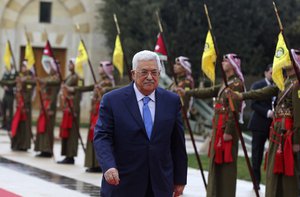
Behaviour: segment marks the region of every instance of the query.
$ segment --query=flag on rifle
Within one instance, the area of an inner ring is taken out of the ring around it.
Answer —
[[[50,74],[51,68],[55,70],[57,70],[57,69],[55,65],[54,58],[52,53],[51,46],[49,40],[47,40],[46,44],[43,51],[42,60],[42,65],[46,73]]]
[[[11,46],[9,41],[7,41],[5,50],[3,58],[4,62],[4,64],[7,70],[10,71],[12,69],[13,61],[12,55]]]
[[[286,45],[282,32],[280,32],[278,36],[278,40],[274,57],[273,62],[272,74],[272,78],[274,82],[281,91],[284,89],[284,79],[282,69],[284,67],[292,64],[290,57],[289,52]]]
[[[25,50],[25,57],[23,58],[27,59],[27,70],[29,70],[33,72],[34,72],[34,70],[33,66],[35,63],[35,58],[33,49],[29,40],[27,40],[27,44]]]
[[[157,36],[157,40],[154,51],[155,52],[159,55],[160,59],[160,60],[165,61],[167,61],[167,52],[162,36],[160,32]]]
[[[201,66],[202,70],[207,77],[211,80],[214,85],[215,81],[215,69],[216,59],[217,57],[212,36],[210,31],[208,31],[205,42],[204,49],[202,57],[202,62]]]
[[[123,77],[124,67],[124,55],[120,39],[119,35],[117,35],[116,38],[115,42],[115,46],[113,54],[113,64],[118,70],[121,78]]]
[[[88,60],[88,55],[85,47],[82,40],[81,40],[78,47],[77,55],[75,65],[75,71],[82,79],[84,76],[83,67],[83,63],[84,65]]]

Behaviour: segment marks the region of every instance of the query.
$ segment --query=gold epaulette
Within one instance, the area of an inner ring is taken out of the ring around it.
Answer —
[[[243,82],[237,77],[233,78],[233,79],[228,81],[228,86],[233,87],[238,87],[238,86],[242,87],[243,86]]]

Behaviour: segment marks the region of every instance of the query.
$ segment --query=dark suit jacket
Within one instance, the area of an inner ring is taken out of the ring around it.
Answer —
[[[250,121],[249,120],[248,129],[250,129],[252,131],[257,132],[255,131],[262,132],[268,132],[272,121],[272,119],[267,117],[267,114],[268,110],[272,109],[272,99],[267,99],[265,100],[252,100],[251,107],[252,111],[253,110]],[[252,85],[251,89],[256,90],[264,87],[267,86],[267,83],[264,78],[261,80],[256,82]]]
[[[156,102],[155,115],[151,140],[148,139],[142,118],[139,109],[132,83],[130,85],[110,92],[104,95],[100,105],[99,118],[95,127],[94,144],[98,160],[104,172],[113,167],[118,168],[121,183],[117,186],[108,185],[103,176],[101,191],[101,197],[108,197],[114,196],[119,197],[144,197],[150,179],[154,194],[159,197],[171,197],[174,184],[186,185],[187,175],[187,159],[183,127],[180,110],[181,106],[179,97],[175,94],[158,87],[155,93]]]

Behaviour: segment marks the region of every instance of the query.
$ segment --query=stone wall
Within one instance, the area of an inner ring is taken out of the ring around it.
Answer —
[[[3,65],[3,57],[6,41],[10,40],[17,65],[19,64],[21,56],[21,47],[25,47],[26,43],[25,28],[28,33],[31,43],[33,47],[44,47],[48,36],[48,38],[53,48],[66,49],[66,61],[72,57],[76,57],[78,45],[81,37],[85,42],[89,56],[95,72],[100,60],[111,60],[109,48],[105,45],[105,37],[99,26],[102,20],[98,19],[99,14],[98,11],[103,2],[100,0],[43,0],[46,2],[52,2],[52,12],[51,23],[39,23],[40,5],[40,0],[0,0],[0,57],[1,65]],[[83,97],[81,104],[82,116],[83,121],[88,121],[88,114],[90,107],[90,94],[86,93]],[[84,71],[85,75],[85,84],[89,84],[93,83],[90,70],[88,66],[86,66]],[[2,76],[3,70],[3,66],[0,66],[0,75]],[[3,92],[1,88],[0,93],[0,97],[2,97]],[[80,29],[76,28],[78,25]],[[63,62],[65,65],[67,62]]]

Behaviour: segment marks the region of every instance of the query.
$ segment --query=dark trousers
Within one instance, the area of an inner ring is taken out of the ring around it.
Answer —
[[[150,175],[149,176],[148,184],[147,191],[145,197],[154,197],[154,192],[153,194],[152,186],[151,182]]]
[[[12,118],[13,116],[13,104],[14,100],[13,96],[10,96],[4,95],[2,103],[3,116],[3,120],[2,127],[8,130],[10,130]]]
[[[261,184],[260,183],[261,177],[261,166],[263,158],[264,152],[264,147],[265,143],[269,136],[269,132],[257,131],[253,131],[252,134],[252,163],[254,174],[256,181],[257,185]]]

